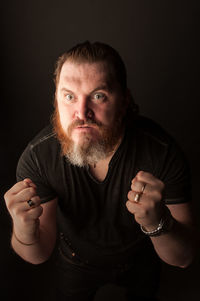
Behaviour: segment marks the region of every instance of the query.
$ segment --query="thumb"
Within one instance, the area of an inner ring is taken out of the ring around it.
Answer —
[[[35,188],[37,188],[35,184],[33,183],[31,179],[27,178],[23,180],[24,182],[28,184],[28,186]]]

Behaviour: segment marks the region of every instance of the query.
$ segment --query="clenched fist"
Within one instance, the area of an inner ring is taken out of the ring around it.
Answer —
[[[37,232],[39,228],[39,217],[41,216],[42,212],[41,200],[40,199],[36,192],[36,185],[29,179],[25,179],[25,180],[17,183],[9,190],[5,194],[4,198],[5,198],[6,205],[11,216],[13,221],[13,230],[15,235],[18,239],[26,244],[30,244],[35,241],[37,236]]]
[[[155,177],[151,174],[146,172],[141,171],[140,170],[132,181],[131,186],[131,190],[127,193],[128,200],[126,204],[128,211],[135,215],[135,220],[143,227],[148,231],[152,231],[157,228],[165,209],[165,205],[162,198],[162,194],[164,187],[164,183]]]

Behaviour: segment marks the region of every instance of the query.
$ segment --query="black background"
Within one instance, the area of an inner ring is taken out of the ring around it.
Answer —
[[[27,1],[8,1],[1,4],[1,117],[0,121],[1,139],[0,157],[1,161],[0,178],[1,184],[0,223],[1,244],[0,253],[0,273],[1,277],[0,292],[2,296],[6,294],[5,300],[11,300],[11,296],[19,297],[23,300],[27,299],[48,300],[38,296],[46,282],[47,273],[49,268],[48,264],[33,266],[25,263],[13,253],[9,245],[11,223],[3,199],[4,192],[15,183],[15,171],[17,162],[21,153],[31,138],[44,126],[48,123],[52,108],[54,90],[53,79],[54,64],[57,57],[75,44],[86,40],[95,41],[101,41],[109,44],[118,50],[124,60],[127,67],[129,86],[140,108],[140,112],[161,124],[170,134],[174,136],[184,151],[189,161],[191,169],[193,189],[193,201],[197,219],[199,221],[199,174],[200,166],[199,155],[200,151],[199,134],[199,70],[200,66],[199,51],[199,1],[140,0],[136,1],[93,0],[77,1]],[[200,298],[198,271],[200,267],[199,255],[193,265],[185,270],[164,265],[159,299],[165,301],[178,299],[195,301]],[[96,300],[123,300],[123,291],[113,286],[108,286],[99,291]]]

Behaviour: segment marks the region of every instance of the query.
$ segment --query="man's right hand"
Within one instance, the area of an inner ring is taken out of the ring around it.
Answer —
[[[30,244],[38,239],[39,229],[39,218],[42,214],[43,209],[41,205],[41,200],[37,194],[36,190],[36,186],[30,179],[26,179],[19,182],[14,185],[11,189],[6,192],[4,196],[7,208],[13,220],[13,230],[17,238],[21,241],[26,244]],[[30,208],[28,201],[31,200],[33,204]]]

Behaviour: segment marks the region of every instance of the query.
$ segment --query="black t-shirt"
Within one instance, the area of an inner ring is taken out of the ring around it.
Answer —
[[[139,259],[135,254],[146,255],[154,252],[150,239],[142,233],[132,214],[126,209],[127,194],[130,189],[131,182],[139,170],[150,172],[165,183],[164,200],[165,204],[174,204],[186,202],[190,199],[190,182],[188,168],[183,154],[172,138],[154,122],[144,117],[138,117],[133,123],[131,127],[127,128],[121,144],[110,161],[108,173],[104,181],[100,182],[91,175],[88,168],[81,168],[71,165],[65,157],[61,155],[60,144],[50,125],[41,131],[27,146],[19,161],[17,169],[17,181],[29,178],[37,185],[37,192],[44,203],[58,196],[57,218],[59,230],[67,239],[75,253],[84,261],[96,265],[103,264],[128,263]]]

